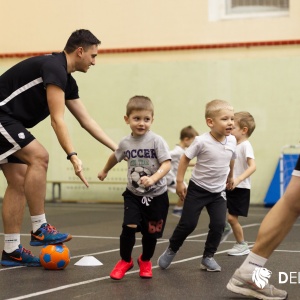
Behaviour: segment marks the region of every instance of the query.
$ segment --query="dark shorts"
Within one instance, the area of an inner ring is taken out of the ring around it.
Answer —
[[[127,189],[123,194],[124,200],[124,215],[123,226],[131,224],[137,225],[137,231],[140,231],[143,235],[148,234],[155,234],[156,238],[160,238],[162,237],[168,213],[169,203],[168,193],[166,192],[161,195],[154,197],[139,196],[135,195]]]
[[[248,215],[249,208],[250,202],[250,189],[240,188],[235,188],[234,190],[230,191],[226,190],[227,204],[227,206],[229,214],[237,216],[242,216],[247,217]]]
[[[22,123],[12,118],[8,115],[0,111],[0,164],[11,162],[12,163],[24,163],[12,155],[15,152],[26,146],[36,138],[22,125]]]

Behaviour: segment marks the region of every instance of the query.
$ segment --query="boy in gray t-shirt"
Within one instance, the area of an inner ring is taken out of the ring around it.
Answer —
[[[123,278],[126,272],[133,267],[133,261],[131,256],[135,241],[135,232],[140,231],[142,235],[142,242],[143,250],[137,261],[140,268],[139,276],[143,278],[152,278],[152,266],[151,259],[154,253],[157,241],[162,236],[168,212],[169,201],[165,176],[171,168],[171,159],[168,146],[162,137],[150,131],[150,127],[153,121],[153,116],[154,110],[152,102],[148,97],[140,96],[135,96],[130,99],[127,106],[125,121],[130,127],[132,131],[130,135],[123,138],[119,144],[118,149],[111,155],[102,171],[98,174],[98,178],[102,181],[106,178],[109,171],[119,162],[126,159],[128,164],[128,171],[127,175],[128,179],[127,188],[123,194],[124,200],[124,217],[120,239],[120,253],[121,259],[115,266],[110,275],[112,279],[119,280]]]

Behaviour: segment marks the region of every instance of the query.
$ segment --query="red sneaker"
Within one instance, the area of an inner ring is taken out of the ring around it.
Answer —
[[[132,268],[133,268],[134,264],[133,265],[133,261],[131,258],[131,262],[127,262],[123,260],[118,261],[118,262],[115,266],[111,273],[110,272],[110,277],[113,279],[118,280],[122,279],[125,275],[126,272]]]
[[[141,255],[140,255],[137,261],[139,266],[140,270],[139,274],[141,278],[143,278],[147,279],[152,278],[152,265],[151,261],[142,261],[141,257],[143,256]]]

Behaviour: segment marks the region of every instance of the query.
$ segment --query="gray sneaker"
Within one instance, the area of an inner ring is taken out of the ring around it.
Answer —
[[[157,263],[161,269],[167,269],[170,265],[176,254],[177,253],[173,252],[170,248],[167,248],[164,252],[158,259]]]
[[[258,299],[269,300],[280,300],[287,299],[288,295],[286,291],[275,288],[274,286],[267,283],[263,288],[258,288],[252,280],[252,274],[242,274],[238,268],[234,274],[231,278],[227,285],[227,289],[235,293],[246,296],[250,296]]]
[[[233,232],[231,226],[227,221],[225,225],[224,231],[221,238],[220,243],[222,243],[227,240],[228,236]]]
[[[250,250],[248,244],[245,242],[241,243],[236,243],[233,247],[233,248],[228,251],[227,254],[231,256],[240,256],[244,255],[249,254]]]
[[[210,257],[208,256],[202,259],[200,267],[201,269],[213,272],[220,272],[221,270],[221,268],[217,263],[213,257]]]

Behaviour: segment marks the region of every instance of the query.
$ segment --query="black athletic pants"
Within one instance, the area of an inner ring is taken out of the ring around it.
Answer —
[[[210,218],[209,229],[204,251],[204,256],[213,256],[217,250],[223,233],[226,219],[227,204],[226,201],[226,195],[225,191],[217,193],[212,193],[198,186],[191,180],[188,187],[181,218],[170,239],[170,248],[175,252],[177,252],[189,234],[193,232],[197,225],[201,211],[205,206]]]

